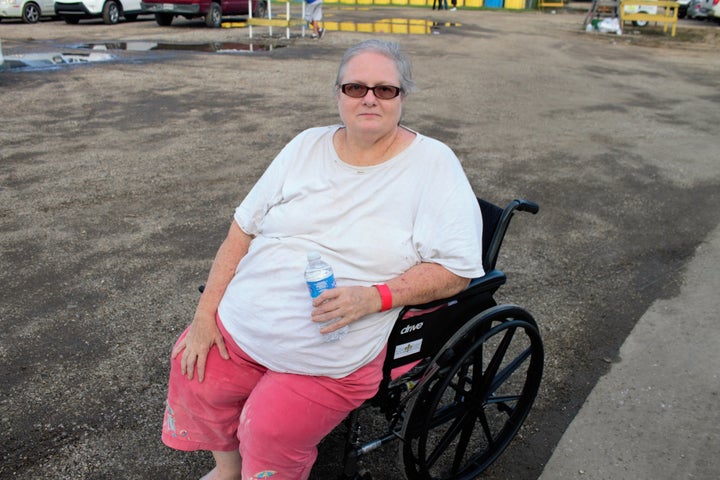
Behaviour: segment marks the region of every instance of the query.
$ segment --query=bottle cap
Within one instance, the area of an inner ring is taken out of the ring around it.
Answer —
[[[314,251],[310,251],[312,252],[308,252],[307,257],[308,261],[313,261],[318,260],[322,257],[321,256],[318,252]]]

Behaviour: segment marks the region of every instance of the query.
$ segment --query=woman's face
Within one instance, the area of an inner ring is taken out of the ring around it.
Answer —
[[[381,136],[390,132],[399,124],[402,111],[403,94],[391,99],[378,99],[370,89],[363,98],[353,98],[339,91],[338,96],[338,106],[341,119],[350,135],[357,134],[374,134]],[[382,85],[400,87],[400,80],[399,73],[393,61],[385,56],[376,52],[367,51],[354,57],[345,65],[341,84],[355,83],[371,87]]]

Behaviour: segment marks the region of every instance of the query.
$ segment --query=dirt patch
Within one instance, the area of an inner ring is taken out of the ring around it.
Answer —
[[[302,128],[338,122],[331,91],[337,65],[344,49],[371,34],[331,31],[320,41],[296,37],[286,40],[259,31],[256,41],[287,45],[276,50],[230,55],[183,51],[118,53],[118,61],[48,70],[0,73],[0,101],[5,121],[0,136],[0,244],[2,288],[0,478],[108,478],[198,478],[210,467],[209,455],[172,452],[159,442],[170,345],[189,320],[215,251],[228,226],[234,208],[280,148]],[[419,9],[326,9],[326,18],[369,22],[384,18],[420,18],[438,22],[437,33],[424,35],[375,34],[400,41],[412,57],[420,91],[408,99],[404,124],[447,142],[458,154],[478,195],[500,204],[521,196],[540,203],[540,215],[516,217],[498,264],[510,277],[498,299],[528,307],[541,324],[547,352],[544,381],[538,402],[521,434],[485,477],[492,479],[536,479],[563,431],[638,319],[653,300],[674,295],[687,259],[718,222],[717,127],[720,123],[719,66],[716,25],[680,25],[677,39],[649,33],[614,36],[587,34],[581,30],[582,15],[477,11],[435,12]],[[94,41],[248,42],[246,29],[207,29],[192,21],[161,29],[148,19],[110,27],[91,22],[70,26],[58,21],[27,25],[3,22],[0,34],[6,54],[64,49]],[[323,443],[313,479],[331,479],[338,473],[343,431],[339,429]],[[401,478],[392,447],[372,453],[366,463],[376,479]],[[381,424],[371,417],[367,428]]]

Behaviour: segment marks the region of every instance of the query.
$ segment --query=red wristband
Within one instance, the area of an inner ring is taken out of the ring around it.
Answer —
[[[374,286],[377,290],[380,295],[381,299],[381,312],[386,311],[391,309],[393,305],[392,294],[389,288],[386,284],[376,284],[372,286]]]

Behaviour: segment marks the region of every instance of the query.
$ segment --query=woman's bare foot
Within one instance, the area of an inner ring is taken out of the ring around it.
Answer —
[[[217,466],[214,468],[199,480],[241,480],[242,463],[240,455],[237,451],[223,452],[217,451],[212,451]]]

